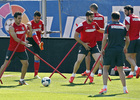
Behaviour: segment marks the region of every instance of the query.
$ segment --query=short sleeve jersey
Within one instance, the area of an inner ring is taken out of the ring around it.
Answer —
[[[106,26],[105,30],[105,34],[108,34],[108,45],[106,49],[107,49],[122,50],[123,50],[123,49],[125,42],[124,40],[125,36],[128,36],[128,33],[126,29],[125,25],[121,24],[123,23],[117,22],[113,21],[115,22],[113,22],[110,24]]]
[[[13,23],[13,25],[12,25],[14,27],[14,30],[17,36],[17,38],[21,39],[22,38],[22,41],[25,41],[25,35],[27,30],[24,24],[21,23],[19,26],[14,23]],[[8,50],[10,50],[10,51],[14,51],[17,45],[19,43],[14,40],[10,33],[9,33],[10,34],[10,43],[9,44]],[[24,45],[21,44],[19,44],[18,48],[17,49],[16,52],[24,52],[25,51],[25,48]],[[23,36],[24,35],[24,36]],[[22,37],[23,37],[23,38]]]
[[[90,43],[89,44],[90,47],[94,47],[96,44],[96,32],[95,31],[100,29],[97,23],[93,21],[91,24],[88,24],[87,21],[85,21],[79,24],[77,30],[76,28],[76,32],[80,33],[81,35],[81,40],[86,43]]]
[[[32,27],[32,33],[35,33],[35,31],[37,35],[40,41],[41,41],[41,33],[38,31],[41,30],[43,31],[44,29],[44,24],[42,20],[41,20],[37,23],[34,22],[34,20],[30,20],[32,21],[28,22],[28,25],[29,23]]]
[[[104,28],[104,16],[98,13],[94,13],[94,17],[93,20],[98,24],[100,28]],[[103,33],[101,33],[97,31],[96,32],[97,36],[96,34],[96,41],[102,41],[103,37]]]
[[[133,40],[135,40],[139,38],[140,26],[140,18],[137,16],[133,14],[130,15],[125,18],[125,25],[130,25],[129,31],[128,29],[130,41]]]

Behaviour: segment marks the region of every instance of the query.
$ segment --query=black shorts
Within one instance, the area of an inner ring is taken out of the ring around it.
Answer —
[[[12,58],[11,60],[15,59],[16,57],[20,60],[28,60],[28,55],[26,51],[22,52],[15,52],[15,53]],[[5,60],[9,60],[13,52],[14,51],[10,51],[8,50],[6,54],[6,56]]]
[[[99,53],[99,50],[97,46],[95,46],[92,48],[89,49],[91,50],[86,50],[84,46],[82,44],[79,48],[79,50],[78,54],[85,54],[86,55],[90,52],[92,53],[90,54]]]
[[[33,52],[39,55],[41,50],[40,49],[36,42],[35,42],[33,38],[28,37],[27,39],[29,42],[29,44],[32,44],[33,50]]]
[[[140,51],[140,39],[136,39],[138,40],[134,40],[130,41],[130,43],[128,47],[128,53],[139,53]]]
[[[107,50],[106,49],[105,54],[103,57],[103,65],[111,65],[120,66],[124,66],[125,61],[124,58],[125,56],[123,50],[122,51],[118,50],[120,51],[116,50]]]
[[[100,51],[101,51],[102,43],[102,41],[97,41],[97,45]]]

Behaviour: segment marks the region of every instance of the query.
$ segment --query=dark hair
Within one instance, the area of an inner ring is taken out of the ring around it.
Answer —
[[[133,12],[133,7],[131,5],[127,5],[123,8],[129,11],[130,9],[132,14]]]
[[[94,14],[93,13],[92,11],[87,11],[86,14],[86,16],[90,16]]]
[[[98,5],[95,3],[94,3],[90,5],[90,8],[94,8],[97,12],[98,8]]]
[[[18,18],[17,17],[22,15],[22,13],[20,12],[15,12],[14,17],[14,18]]]
[[[112,12],[111,17],[114,19],[119,19],[120,17],[120,13],[118,12]]]
[[[41,14],[39,11],[35,11],[34,13],[34,17],[39,16],[40,18]]]

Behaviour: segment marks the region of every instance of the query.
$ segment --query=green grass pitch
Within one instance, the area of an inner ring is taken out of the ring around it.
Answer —
[[[5,72],[2,78],[2,80],[4,84],[0,84],[0,100],[140,100],[140,78],[138,79],[135,78],[135,77],[132,79],[126,79],[128,91],[129,91],[129,94],[123,94],[123,88],[120,81],[119,76],[110,76],[112,80],[110,83],[108,80],[108,91],[106,94],[102,95],[99,94],[99,92],[103,86],[102,77],[97,77],[95,74],[94,82],[93,84],[89,84],[89,79],[86,84],[83,84],[86,78],[87,77],[84,77],[79,74],[77,74],[73,84],[70,84],[68,81],[71,75],[72,74],[62,73],[68,78],[66,79],[65,79],[57,73],[54,74],[51,79],[51,83],[49,87],[44,87],[41,83],[41,79],[34,79],[33,76],[35,74],[27,72],[29,73],[26,74],[25,80],[29,85],[18,86],[18,82],[20,78],[20,72]],[[48,77],[52,74],[50,73],[39,73],[39,75],[42,79],[44,77]]]

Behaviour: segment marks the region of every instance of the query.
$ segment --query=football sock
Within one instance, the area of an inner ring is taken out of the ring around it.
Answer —
[[[92,71],[90,75],[92,77],[94,77],[94,73]]]
[[[40,60],[35,60],[34,63],[34,75],[35,77],[38,73],[39,68],[40,64]]]
[[[76,73],[72,73],[72,77],[75,77]]]
[[[104,90],[106,88],[107,90],[107,85],[104,85],[103,88]]]
[[[86,73],[89,73],[90,71],[91,70],[86,70]]]
[[[139,66],[135,66],[135,71],[137,71],[138,67]]]
[[[129,74],[130,75],[134,75],[134,72],[131,71]]]
[[[98,75],[100,72],[102,75],[102,69],[99,69],[98,71]]]
[[[20,79],[20,81],[23,81],[25,79]]]

